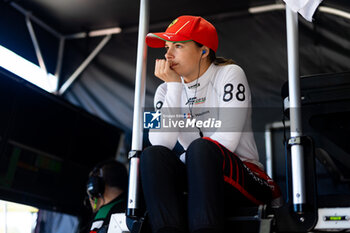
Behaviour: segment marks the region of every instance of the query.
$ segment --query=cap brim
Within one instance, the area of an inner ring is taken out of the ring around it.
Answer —
[[[160,48],[165,46],[165,42],[167,41],[172,42],[187,42],[192,40],[178,34],[159,32],[161,33],[148,33],[146,37],[146,43],[149,47],[156,48]]]

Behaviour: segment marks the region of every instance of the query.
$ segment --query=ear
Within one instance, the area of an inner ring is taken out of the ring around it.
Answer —
[[[201,54],[202,58],[207,57],[209,55],[210,49],[206,46],[202,46],[201,50]]]

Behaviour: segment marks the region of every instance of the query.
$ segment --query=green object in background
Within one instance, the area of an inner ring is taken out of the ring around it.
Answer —
[[[0,184],[4,186],[10,187],[12,184],[12,183],[15,173],[21,150],[20,148],[14,147],[13,150],[10,160],[7,172],[3,177],[0,177]]]

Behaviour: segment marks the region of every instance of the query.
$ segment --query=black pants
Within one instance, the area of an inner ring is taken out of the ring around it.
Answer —
[[[186,164],[182,163],[179,159],[172,151],[165,147],[161,146],[152,146],[145,149],[141,156],[140,165],[141,179],[145,200],[153,232],[224,232],[224,218],[230,214],[230,210],[238,206],[254,205],[265,202],[271,199],[272,195],[271,189],[266,181],[257,176],[246,167],[238,157],[224,147],[219,144],[209,140],[200,138],[192,142],[186,153]]]

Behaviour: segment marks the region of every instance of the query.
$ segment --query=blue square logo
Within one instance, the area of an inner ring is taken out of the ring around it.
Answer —
[[[161,128],[161,115],[160,111],[155,111],[157,112],[144,112],[144,128],[153,129],[157,129]]]

